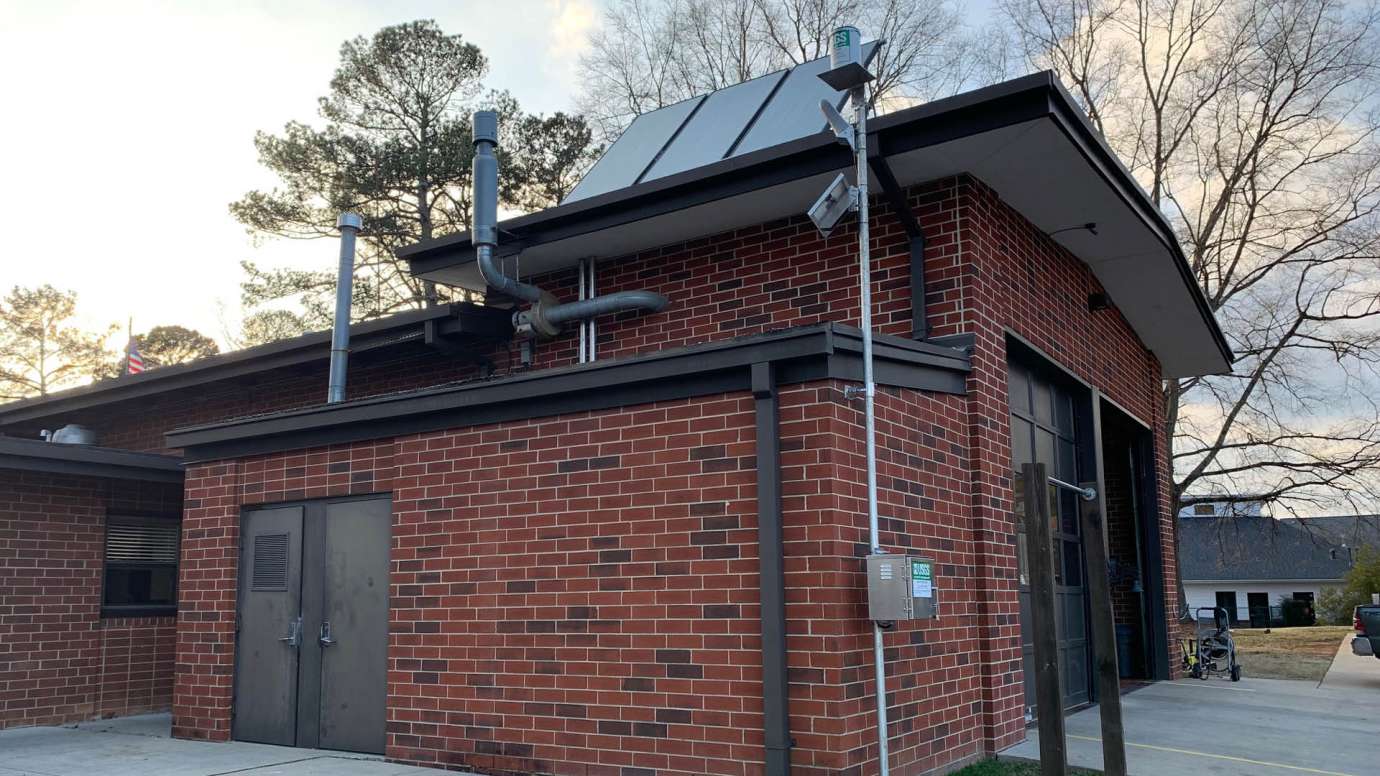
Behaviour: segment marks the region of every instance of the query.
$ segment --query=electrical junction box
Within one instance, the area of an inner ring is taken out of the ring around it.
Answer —
[[[931,619],[937,616],[937,599],[934,576],[935,563],[931,559],[895,554],[875,554],[867,557],[869,615],[871,620],[884,622],[908,619]]]

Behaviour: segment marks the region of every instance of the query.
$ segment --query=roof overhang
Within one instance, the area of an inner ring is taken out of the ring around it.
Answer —
[[[869,122],[869,147],[886,160],[900,185],[908,186],[956,174],[970,174],[990,186],[1010,205],[1047,234],[1093,221],[1097,235],[1084,230],[1063,231],[1053,238],[1087,264],[1147,347],[1157,355],[1167,378],[1227,372],[1234,357],[1195,280],[1170,226],[1051,73],[1040,73],[882,116]],[[851,166],[851,154],[828,133],[819,134],[502,222],[499,257],[521,255],[521,272],[527,276],[572,266],[581,258],[620,256],[803,213],[835,174]],[[415,275],[450,285],[484,290],[467,232],[401,249]]]
[[[0,470],[26,471],[152,482],[182,483],[184,476],[181,457],[143,453],[119,449],[0,437]]]

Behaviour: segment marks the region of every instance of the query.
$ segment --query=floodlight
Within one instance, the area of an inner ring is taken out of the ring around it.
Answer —
[[[854,128],[834,106],[828,100],[820,100],[820,108],[830,127],[839,142],[855,150]]]
[[[848,185],[843,173],[839,173],[809,209],[808,214],[812,221],[823,236],[827,237],[846,213],[852,210],[856,202],[856,189]]]

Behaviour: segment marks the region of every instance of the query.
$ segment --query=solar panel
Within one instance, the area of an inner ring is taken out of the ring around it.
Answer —
[[[642,180],[649,180],[695,168],[724,158],[749,125],[772,92],[790,71],[779,71],[710,93],[681,129],[679,136],[685,138],[688,142],[670,142]]]
[[[724,159],[815,134],[826,126],[818,106],[822,99],[841,106],[846,95],[828,86],[818,76],[829,68],[829,57],[824,57],[637,116],[564,200],[571,202],[699,167]],[[863,62],[870,61],[876,49],[876,41],[863,44]]]
[[[638,116],[564,200],[570,202],[633,185],[666,145],[694,109],[705,99],[702,95]]]
[[[829,68],[830,63],[827,57],[801,64],[791,69],[785,81],[772,97],[768,105],[733,152],[738,155],[780,144],[822,131],[826,122],[820,112],[819,102],[826,99],[837,107],[843,103],[844,95],[825,84],[818,76]],[[875,42],[864,45],[862,61],[867,62],[875,49]]]

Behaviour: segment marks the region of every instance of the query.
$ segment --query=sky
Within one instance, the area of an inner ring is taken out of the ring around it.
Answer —
[[[395,23],[428,17],[479,46],[491,61],[485,87],[510,90],[529,113],[572,109],[578,56],[599,15],[597,0],[401,1],[316,0],[211,2],[0,0],[0,63],[5,111],[0,116],[0,227],[7,236],[0,251],[0,291],[46,283],[77,292],[80,322],[89,328],[123,327],[132,315],[136,334],[161,323],[190,326],[221,341],[238,330],[240,261],[248,258],[265,265],[332,268],[338,246],[331,240],[256,243],[230,215],[226,206],[253,188],[271,188],[275,178],[258,165],[252,141],[257,130],[278,131],[287,121],[315,119],[317,98],[326,92],[343,40]]]

